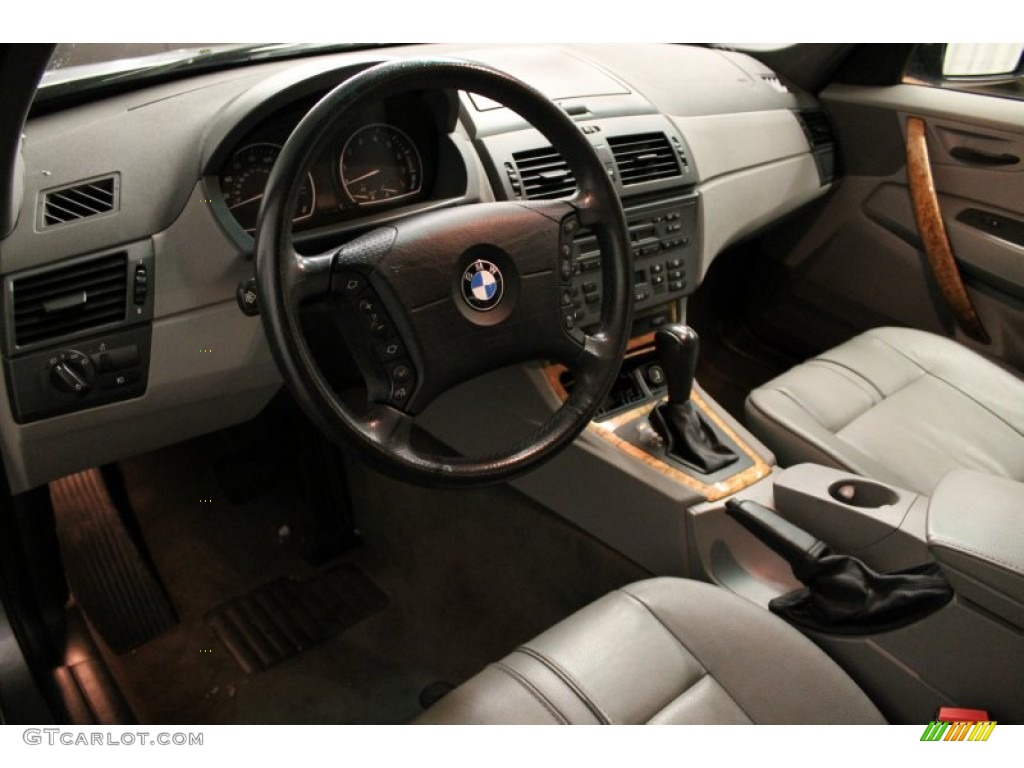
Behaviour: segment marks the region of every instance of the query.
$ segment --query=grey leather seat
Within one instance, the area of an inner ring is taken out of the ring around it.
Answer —
[[[603,597],[489,667],[445,697],[417,721],[428,724],[601,724],[884,723],[881,714],[846,674],[816,646],[779,618],[723,589],[697,581],[663,578],[636,583]]]
[[[748,426],[774,451],[781,465],[811,462],[845,469],[928,495],[947,473],[959,467],[1024,481],[1024,382],[954,341],[925,332],[901,328],[879,328],[867,332],[787,372],[754,391],[747,400]]]

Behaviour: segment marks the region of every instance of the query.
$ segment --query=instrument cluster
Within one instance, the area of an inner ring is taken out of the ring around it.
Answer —
[[[420,94],[403,94],[363,111],[340,129],[330,149],[314,162],[299,195],[293,219],[295,231],[326,226],[370,213],[412,203],[429,197],[435,176],[440,131],[427,102]],[[254,231],[269,175],[288,135],[312,104],[303,102],[274,115],[249,132],[229,156],[219,172],[220,190],[228,210],[242,228],[251,235]]]

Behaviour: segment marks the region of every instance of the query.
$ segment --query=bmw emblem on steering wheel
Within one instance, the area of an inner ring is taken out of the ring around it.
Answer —
[[[501,302],[504,287],[502,274],[499,268],[492,262],[485,260],[477,260],[472,262],[463,274],[462,285],[462,295],[468,305],[478,311],[485,312],[493,309]]]

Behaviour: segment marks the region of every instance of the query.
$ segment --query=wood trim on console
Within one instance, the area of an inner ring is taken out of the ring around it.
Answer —
[[[770,475],[771,468],[708,404],[695,390],[690,398],[712,422],[722,430],[753,463],[750,467],[724,480],[708,485],[678,468],[661,460],[615,434],[615,430],[634,419],[645,418],[655,406],[667,398],[662,398],[655,403],[646,402],[635,408],[602,422],[592,422],[587,426],[590,432],[612,444],[626,455],[681,484],[701,494],[709,501],[715,501],[733,494]],[[565,366],[554,364],[546,367],[544,373],[556,396],[563,401],[569,397],[559,379],[565,370]],[[632,339],[627,347],[627,358],[649,351],[653,347],[654,332]]]
[[[544,372],[547,379],[553,390],[560,400],[564,401],[569,397],[561,382],[561,374],[567,370],[566,366],[559,364],[552,364],[545,367]],[[627,346],[626,359],[648,350],[654,344],[654,332],[631,339]]]
[[[649,402],[604,422],[593,422],[587,427],[591,432],[606,440],[628,455],[660,473],[702,494],[709,501],[715,501],[733,494],[770,475],[771,467],[716,413],[712,410],[701,396],[693,391],[690,398],[700,410],[734,442],[741,452],[753,461],[754,465],[717,483],[706,484],[677,467],[663,461],[615,434],[614,430],[635,419],[646,418],[655,405],[665,401],[665,397],[653,404]]]
[[[921,118],[912,116],[907,118],[907,172],[915,219],[929,265],[944,299],[953,312],[962,330],[971,338],[987,345],[991,341],[965,288],[945,227],[931,171],[925,121]]]

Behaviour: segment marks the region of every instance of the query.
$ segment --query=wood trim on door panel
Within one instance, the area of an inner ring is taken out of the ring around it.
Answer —
[[[940,209],[930,165],[926,126],[922,118],[912,116],[907,118],[907,172],[915,219],[929,265],[944,299],[953,312],[960,327],[971,338],[983,344],[989,344],[992,340],[983,325],[963,282],[947,233]]]

